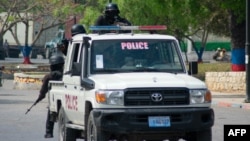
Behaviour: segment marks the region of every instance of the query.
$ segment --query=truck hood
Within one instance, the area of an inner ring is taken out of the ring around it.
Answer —
[[[89,78],[95,81],[95,85],[97,88],[104,89],[117,89],[134,88],[155,87],[184,87],[192,89],[193,88],[206,88],[206,86],[204,82],[198,79],[193,77],[186,74],[182,74],[164,73],[150,73],[146,72],[148,73],[124,73],[110,74],[94,75]]]

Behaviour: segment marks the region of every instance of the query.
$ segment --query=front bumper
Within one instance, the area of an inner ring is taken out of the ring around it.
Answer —
[[[214,122],[214,114],[213,109],[209,108],[166,108],[162,109],[94,109],[94,117],[97,128],[101,129],[103,131],[110,132],[116,134],[146,134],[144,133],[151,134],[156,134],[154,133],[161,134],[174,133],[191,132],[200,131],[204,130],[209,129],[213,126]],[[171,127],[149,127],[148,120],[148,116],[170,116]]]

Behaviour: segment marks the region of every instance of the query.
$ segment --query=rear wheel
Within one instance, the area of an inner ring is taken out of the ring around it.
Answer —
[[[63,108],[60,108],[59,114],[58,125],[59,137],[59,141],[76,141],[76,132],[72,129],[66,127],[67,119],[64,112]]]
[[[89,115],[87,129],[87,141],[108,141],[108,137],[107,134],[106,134],[98,128],[97,128],[96,124],[94,120],[93,112],[91,111]]]

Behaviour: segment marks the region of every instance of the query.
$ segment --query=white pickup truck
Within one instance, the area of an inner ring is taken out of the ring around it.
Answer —
[[[50,81],[49,100],[49,107],[51,114],[58,123],[59,137],[59,141],[75,141],[82,138],[86,141],[105,141],[112,140],[123,141],[164,140],[177,141],[180,139],[191,141],[212,141],[212,127],[214,123],[214,113],[211,107],[211,94],[204,82],[190,75],[182,56],[178,41],[175,37],[167,35],[144,33],[120,33],[115,31],[127,29],[132,30],[138,29],[145,30],[149,30],[166,29],[162,26],[133,26],[129,27],[115,26],[107,27],[92,27],[93,30],[111,30],[115,33],[105,33],[79,34],[74,36],[69,46],[64,68],[64,73],[62,81]]]

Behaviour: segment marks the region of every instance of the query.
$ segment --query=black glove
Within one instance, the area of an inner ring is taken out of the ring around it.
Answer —
[[[62,72],[58,71],[55,71],[51,72],[51,74],[54,80],[61,80],[63,75]]]

